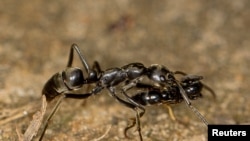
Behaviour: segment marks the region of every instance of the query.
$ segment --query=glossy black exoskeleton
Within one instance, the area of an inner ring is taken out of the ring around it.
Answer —
[[[126,92],[126,89],[129,89],[134,86],[143,79],[144,76],[148,77],[152,81],[161,85],[164,85],[173,83],[174,79],[173,73],[163,66],[159,65],[152,65],[147,68],[143,64],[139,63],[132,63],[124,66],[120,68],[111,68],[104,71],[101,70],[99,64],[95,61],[93,66],[94,67],[90,68],[86,60],[80,51],[77,45],[73,44],[71,47],[68,63],[66,69],[53,75],[47,82],[44,86],[42,92],[46,97],[48,102],[52,100],[56,97],[61,95],[63,99],[64,98],[85,99],[94,94],[99,93],[102,89],[107,88],[113,97],[126,106],[133,109],[137,112],[137,118],[139,119],[140,115],[137,110],[137,108],[141,108],[143,114],[145,110],[126,95],[125,96],[127,100],[122,99],[116,94],[115,87],[123,82],[127,82],[125,86],[120,90]],[[76,67],[72,67],[73,58],[74,50],[76,51],[88,75],[85,78],[81,69]],[[82,86],[87,84],[91,84],[94,83],[97,85],[91,90],[91,92],[83,94],[72,93],[76,90],[82,88]],[[43,131],[42,136],[43,136],[48,125],[48,122],[54,114],[58,107],[60,103],[61,99],[60,99],[52,112],[45,123],[45,127]]]
[[[207,89],[214,97],[215,99],[215,94],[213,90],[209,87],[202,83],[201,81],[203,78],[202,76],[192,75],[188,75],[182,72],[176,72],[181,74],[184,75],[179,82],[180,86],[174,84],[170,86],[165,87],[157,86],[152,85],[143,83],[137,83],[135,87],[136,87],[136,91],[140,91],[130,97],[132,100],[137,103],[144,107],[147,106],[157,105],[162,104],[168,104],[166,105],[176,104],[181,102],[185,99],[182,96],[181,92],[185,92],[185,93],[190,100],[194,100],[203,96],[201,92],[203,88]],[[208,124],[206,120],[199,112],[199,111],[190,104],[191,105],[188,105],[193,111],[206,125]],[[131,128],[135,126],[136,122],[137,119],[133,118],[132,119],[132,125],[128,126],[124,131],[125,136],[128,137],[127,135],[127,131]],[[181,89],[185,90],[183,91],[179,90]]]
[[[45,125],[40,138],[41,141],[48,125],[49,121],[55,113],[58,108],[60,103],[63,98],[84,99],[88,98],[89,96],[97,94],[104,89],[106,89],[110,92],[111,96],[115,98],[119,102],[123,104],[127,107],[135,111],[136,115],[135,119],[140,140],[142,140],[141,130],[140,125],[140,117],[145,113],[145,109],[142,102],[141,104],[135,97],[129,96],[126,92],[130,89],[135,88],[139,88],[138,85],[145,77],[155,85],[157,85],[161,88],[168,88],[173,89],[167,92],[173,92],[174,89],[178,92],[173,93],[179,94],[180,99],[175,98],[171,100],[180,100],[182,98],[193,111],[195,111],[202,121],[207,124],[206,120],[201,115],[196,108],[191,105],[188,94],[194,92],[194,89],[199,87],[186,87],[184,86],[186,82],[183,81],[179,82],[174,76],[176,73],[185,74],[181,72],[172,72],[164,66],[156,64],[146,67],[141,63],[131,63],[122,67],[118,68],[113,68],[107,69],[103,71],[100,67],[98,62],[95,61],[91,69],[86,60],[80,51],[77,45],[73,44],[70,51],[69,58],[67,66],[64,70],[53,75],[47,82],[44,87],[41,93],[45,95],[48,102],[52,100],[56,97],[61,96],[56,105],[49,116],[45,122]],[[76,51],[85,69],[87,76],[85,77],[83,72],[80,68],[72,67],[73,58],[74,50]],[[88,93],[84,93],[76,94],[75,91],[88,84],[95,84],[94,88]],[[121,93],[122,97],[116,93],[118,92]],[[120,86],[118,90],[116,87]]]

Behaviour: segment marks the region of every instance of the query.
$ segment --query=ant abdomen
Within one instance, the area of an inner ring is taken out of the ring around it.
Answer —
[[[46,97],[47,101],[51,101],[53,99],[57,96],[68,91],[74,90],[82,87],[84,81],[84,77],[81,69],[77,68],[66,68],[65,70],[57,73],[52,76],[46,83],[42,91],[42,95],[43,93]]]
[[[132,99],[136,102],[144,106],[157,104],[161,102],[162,98],[162,95],[160,91],[156,91],[152,90],[154,91],[142,92],[138,93],[132,97],[130,98]]]

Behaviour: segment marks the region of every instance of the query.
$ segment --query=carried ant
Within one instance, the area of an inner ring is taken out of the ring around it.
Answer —
[[[110,93],[117,101],[134,110],[136,114],[135,121],[140,140],[144,140],[142,138],[140,124],[140,117],[145,113],[145,109],[142,103],[138,102],[135,97],[131,97],[125,92],[134,87],[137,88],[139,83],[141,82],[144,77],[146,77],[152,82],[156,85],[158,85],[162,88],[168,87],[173,89],[177,88],[180,92],[176,92],[207,126],[207,122],[204,117],[200,114],[196,108],[192,106],[186,91],[189,91],[183,88],[183,82],[180,82],[173,76],[177,73],[186,74],[182,72],[172,72],[162,65],[154,64],[146,68],[142,63],[131,63],[120,68],[114,68],[106,69],[105,71],[101,70],[99,63],[95,61],[92,68],[90,68],[86,60],[76,44],[72,44],[70,52],[67,66],[64,70],[53,75],[46,83],[41,93],[45,95],[48,102],[52,100],[56,97],[61,96],[46,121],[39,140],[42,140],[46,130],[48,123],[57,110],[63,98],[84,99],[88,98],[90,96],[97,94],[101,91],[106,88]],[[87,77],[84,77],[83,72],[80,68],[72,67],[74,51],[77,53],[87,73]],[[95,84],[95,86],[89,93],[79,94],[73,92],[88,84]],[[126,100],[118,96],[116,89],[117,86],[122,83],[124,84],[121,88],[119,92],[124,96]],[[178,99],[175,96],[174,99]]]
[[[138,92],[131,97],[132,100],[139,104],[143,106],[149,106],[162,104],[166,104],[169,110],[170,117],[174,120],[176,120],[170,107],[168,106],[171,104],[176,104],[181,102],[184,100],[182,96],[181,91],[179,86],[175,84],[169,87],[161,87],[144,83],[137,83],[135,87],[136,87]],[[215,98],[216,96],[213,90],[209,87],[201,82],[203,78],[202,76],[194,75],[188,75],[182,72],[179,71],[175,73],[178,73],[184,75],[179,82],[182,88],[187,95],[190,100],[194,100],[202,97],[202,93],[201,92],[203,88],[207,89],[213,96]],[[195,109],[190,104],[189,106],[193,111],[206,125],[208,124],[204,117]],[[136,123],[136,119],[132,117],[132,123],[131,125],[126,127],[124,131],[125,138],[126,137],[128,137],[127,132],[130,128],[134,127]]]

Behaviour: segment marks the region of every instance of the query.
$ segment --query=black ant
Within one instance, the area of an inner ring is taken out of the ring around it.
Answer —
[[[213,90],[209,87],[201,82],[200,80],[204,79],[203,78],[202,76],[194,75],[188,75],[182,72],[179,71],[175,73],[178,73],[184,75],[181,79],[179,83],[181,86],[180,88],[178,85],[174,84],[172,86],[166,87],[161,87],[153,85],[142,83],[137,83],[135,87],[137,88],[136,91],[141,90],[141,91],[131,96],[131,99],[137,103],[143,106],[149,106],[161,104],[167,104],[171,118],[175,119],[171,109],[168,105],[172,104],[176,104],[182,102],[183,98],[181,92],[184,92],[183,91],[179,89],[183,89],[186,94],[190,100],[194,100],[203,96],[201,92],[203,88],[203,87],[209,91],[213,96],[215,98],[216,96]],[[206,125],[208,124],[205,118],[195,109],[190,104],[189,106],[193,111]],[[125,128],[124,133],[125,137],[129,137],[127,135],[127,131],[131,128],[135,126],[136,122],[136,121],[133,117],[132,120],[132,125],[129,126]]]
[[[188,97],[181,85],[174,77],[174,73],[170,71],[165,67],[161,65],[154,64],[147,68],[143,64],[139,63],[132,63],[124,66],[120,68],[112,68],[102,71],[100,67],[98,62],[95,61],[92,70],[89,66],[86,60],[80,51],[76,44],[72,44],[66,69],[60,72],[55,74],[48,80],[43,89],[42,92],[46,97],[48,102],[59,96],[61,96],[50,114],[45,122],[45,125],[41,135],[40,140],[42,140],[47,127],[49,121],[55,113],[58,108],[60,103],[63,98],[84,99],[88,98],[90,96],[98,93],[105,88],[108,89],[112,97],[113,97],[121,103],[130,108],[134,110],[136,114],[136,118],[137,128],[141,141],[142,137],[140,130],[140,118],[145,112],[144,107],[126,94],[126,91],[134,87],[146,77],[151,81],[156,84],[162,86],[166,86],[170,87],[174,85],[179,88],[182,97],[193,111],[197,111],[197,108],[192,107]],[[88,75],[85,78],[81,69],[76,67],[72,67],[74,49],[76,51]],[[72,93],[76,90],[82,88],[86,84],[92,84],[92,82],[96,84],[94,88],[88,93],[80,94]],[[126,84],[121,88],[121,93],[125,96],[126,100],[120,98],[116,92],[116,86],[122,83],[122,82]],[[204,118],[201,118],[205,124],[206,122]],[[141,110],[141,112],[138,111]]]

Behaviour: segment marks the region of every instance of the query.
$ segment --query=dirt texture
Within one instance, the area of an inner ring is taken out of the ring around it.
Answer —
[[[100,1],[84,0],[80,1],[76,0],[66,1],[67,0],[49,1],[35,0],[31,1],[25,0],[9,0],[0,2],[0,140],[7,141],[19,140],[18,133],[23,134],[30,124],[34,114],[41,109],[42,97],[41,91],[47,80],[54,74],[66,68],[71,44],[77,43],[90,65],[96,60],[100,63],[102,70],[114,67],[120,67],[133,62],[140,62],[147,66],[154,64],[161,64],[173,71],[179,70],[191,74],[204,76],[203,82],[209,86],[216,92],[217,97],[215,101],[209,91],[203,90],[203,98],[191,102],[211,124],[250,124],[250,70],[250,8],[250,1],[246,0],[229,1],[225,0],[216,1],[198,0],[180,0],[176,1],[164,0],[160,1],[142,0],[135,1],[129,0],[114,0]],[[91,97],[86,100],[64,99],[57,113],[50,122],[43,141],[96,141],[101,140],[118,141],[122,140],[127,141],[139,140],[137,132],[133,128],[129,132],[130,139],[124,137],[123,131],[129,122],[129,118],[134,117],[134,112],[116,101],[113,97],[110,97],[107,90],[103,90],[100,94]],[[147,107],[145,115],[141,119],[141,128],[144,141],[207,141],[207,128],[184,103],[171,106],[176,118],[181,122],[173,121],[170,117],[167,108],[161,105],[157,106]],[[78,67],[84,67],[76,56],[73,66]],[[53,102],[47,105],[46,117],[53,106]],[[83,87],[82,91],[86,92],[87,88]]]

